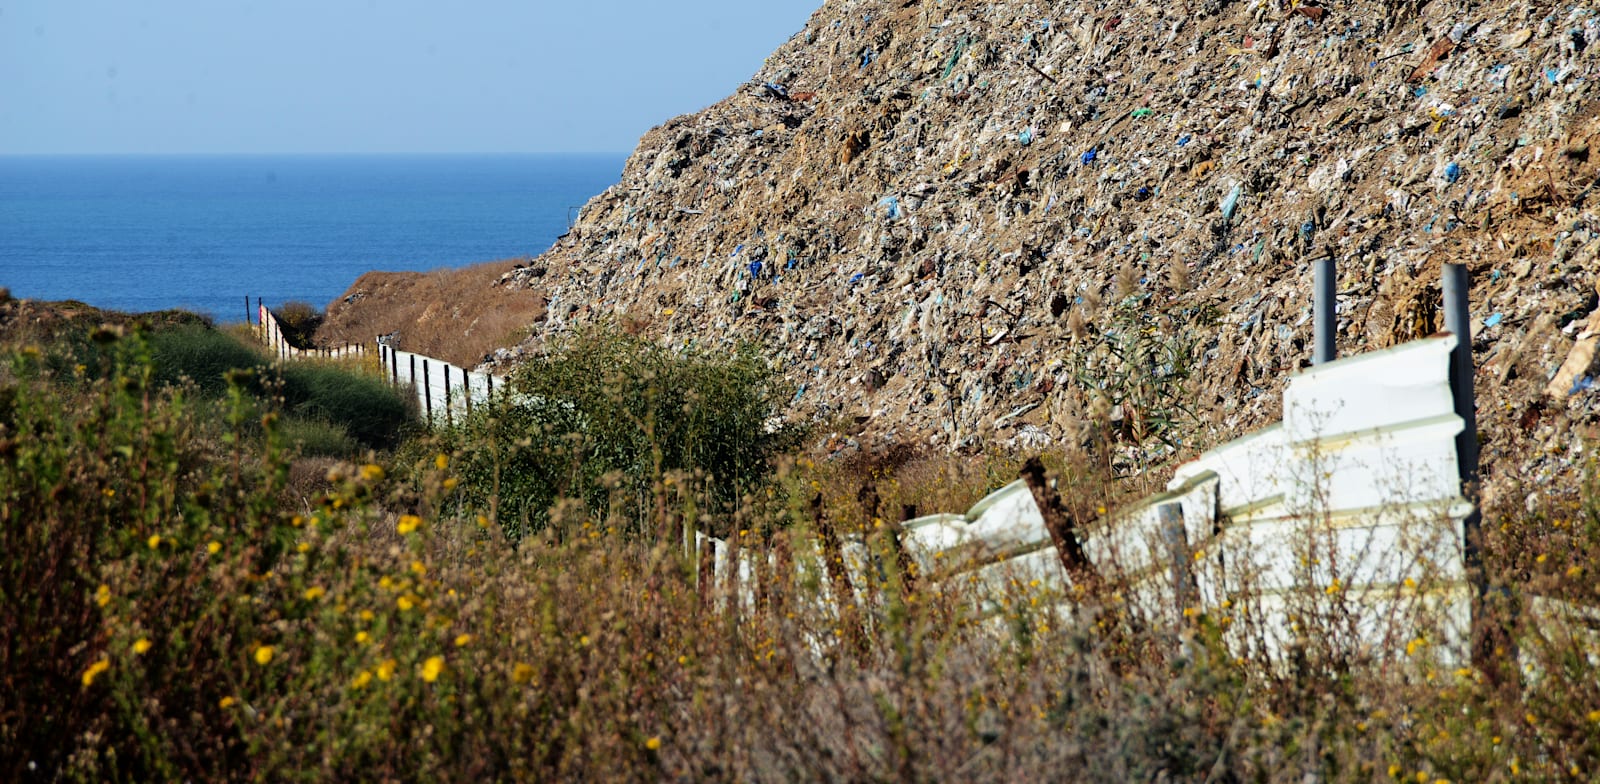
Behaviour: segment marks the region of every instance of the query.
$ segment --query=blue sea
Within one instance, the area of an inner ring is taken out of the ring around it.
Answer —
[[[626,157],[620,153],[587,155],[240,156],[0,156],[0,282],[13,296],[48,300],[77,299],[99,307],[134,312],[183,307],[227,322],[245,319],[244,297],[262,297],[269,305],[297,299],[325,307],[368,270],[426,270],[543,253],[564,232],[582,204],[618,180]]]

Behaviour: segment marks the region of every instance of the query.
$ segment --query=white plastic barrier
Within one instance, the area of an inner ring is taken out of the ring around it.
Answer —
[[[1457,338],[1445,335],[1317,366],[1292,377],[1284,394],[1284,422],[1213,449],[1177,470],[1166,491],[1114,512],[1080,535],[1087,558],[1101,576],[1122,586],[1147,617],[1180,620],[1189,610],[1248,609],[1255,642],[1276,656],[1309,632],[1309,616],[1340,617],[1346,644],[1393,652],[1420,634],[1448,657],[1465,658],[1470,626],[1470,594],[1465,565],[1463,523],[1474,507],[1461,496],[1454,439],[1465,426],[1453,410],[1448,361]],[[1021,479],[991,493],[964,514],[936,514],[906,522],[902,542],[922,573],[969,584],[982,604],[993,608],[1021,584],[1066,598],[1070,581],[1029,488]],[[719,565],[718,581],[751,579],[745,550],[738,570]],[[722,543],[701,537],[700,544],[725,553]]]
[[[274,356],[279,360],[298,359],[341,359],[365,356],[367,352],[367,346],[358,344],[346,344],[341,346],[324,348],[302,349],[290,345],[279,322],[273,313],[263,304],[258,304],[257,309],[258,323],[256,327],[258,334]]]
[[[477,406],[504,392],[507,384],[503,378],[467,370],[435,358],[395,349],[379,339],[378,348],[385,376],[394,385],[409,385],[415,392],[420,410],[428,424],[453,424]]]

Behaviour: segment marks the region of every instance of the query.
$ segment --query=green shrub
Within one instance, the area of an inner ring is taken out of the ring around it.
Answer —
[[[313,336],[326,317],[314,306],[302,301],[290,301],[284,303],[274,314],[278,321],[286,341],[292,346],[304,349],[313,347]]]
[[[362,446],[340,425],[322,420],[291,417],[281,421],[277,431],[284,445],[305,456],[349,458],[359,453]]]
[[[595,516],[619,517],[636,530],[643,527],[653,483],[672,471],[700,476],[714,508],[727,511],[768,475],[772,458],[797,444],[799,433],[793,426],[773,426],[789,396],[776,370],[749,344],[730,352],[674,352],[606,326],[578,332],[514,373],[508,391],[490,406],[481,406],[446,442],[460,452],[464,503],[487,506],[491,496],[498,499],[497,517],[513,537],[544,526],[550,507],[563,498],[578,498]]]
[[[278,372],[282,382],[281,391],[286,413],[298,418],[338,424],[351,437],[364,446],[376,449],[390,449],[400,443],[415,420],[415,403],[410,397],[378,377],[338,365],[313,362],[293,362],[280,365]]]
[[[177,384],[183,379],[191,379],[202,394],[213,397],[221,395],[227,388],[226,376],[229,371],[252,369],[266,364],[258,352],[230,335],[202,325],[189,325],[154,332],[148,336],[148,341],[155,381],[164,384]]]

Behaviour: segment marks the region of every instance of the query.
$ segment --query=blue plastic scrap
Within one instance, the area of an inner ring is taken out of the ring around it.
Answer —
[[[1242,194],[1242,186],[1236,183],[1222,204],[1222,213],[1225,220],[1231,221],[1235,213]]]
[[[867,48],[863,50],[860,63],[860,68],[864,68],[872,64],[875,59],[875,54],[871,48]]]
[[[1027,128],[1018,134],[1018,140],[1021,145],[1026,146],[1030,145],[1033,138],[1033,128]]]
[[[1496,326],[1502,322],[1504,317],[1502,313],[1497,312],[1485,318],[1483,323],[1485,327],[1492,327]]]
[[[1086,165],[1092,163],[1097,157],[1097,149],[1092,148],[1080,155],[1080,163]]]
[[[748,266],[748,270],[752,278],[759,277],[761,271],[763,267],[763,263],[760,261],[753,261]]]
[[[886,208],[886,215],[889,220],[898,220],[902,215],[899,203],[896,197],[890,196],[884,198],[879,202],[879,206]]]
[[[1459,180],[1461,173],[1461,169],[1458,163],[1452,161],[1445,167],[1444,174],[1446,181],[1453,184]]]

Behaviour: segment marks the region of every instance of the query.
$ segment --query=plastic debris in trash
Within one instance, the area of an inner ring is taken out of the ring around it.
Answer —
[[[1033,140],[1033,128],[1027,128],[1020,132],[1017,137],[1020,144],[1024,146],[1030,145]]]
[[[897,198],[893,196],[883,198],[879,203],[879,206],[886,208],[886,217],[891,220],[898,220],[902,215],[901,208]]]
[[[1091,163],[1096,159],[1097,155],[1096,149],[1092,148],[1091,149],[1081,154],[1080,159],[1080,163],[1086,165]]]
[[[1140,108],[1132,110],[1131,117],[1136,118],[1142,118],[1151,116],[1154,112],[1149,108]]]
[[[1461,169],[1458,163],[1452,161],[1444,168],[1444,176],[1447,182],[1454,184],[1459,180],[1461,173]]]
[[[787,90],[783,85],[771,82],[766,82],[763,86],[766,93],[771,96],[787,100],[790,96]]]
[[[748,270],[752,278],[759,277],[761,271],[763,267],[763,263],[760,261],[753,261],[748,266]]]
[[[1235,213],[1242,194],[1242,185],[1236,184],[1225,199],[1221,208],[1224,219],[1231,222]]]
[[[1497,312],[1484,319],[1483,325],[1486,327],[1493,327],[1498,325],[1502,322],[1504,317],[1502,313]]]

